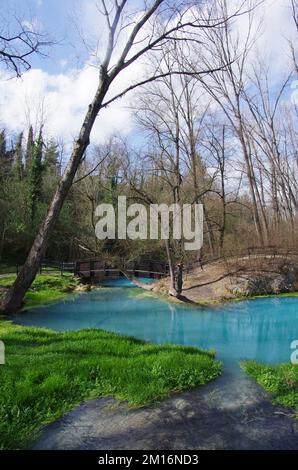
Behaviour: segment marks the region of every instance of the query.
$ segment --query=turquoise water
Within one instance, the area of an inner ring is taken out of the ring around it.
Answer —
[[[220,306],[204,308],[200,308],[166,302],[144,293],[140,288],[128,289],[121,287],[113,287],[76,295],[68,300],[44,307],[36,308],[14,316],[15,322],[24,325],[43,327],[59,330],[78,330],[84,328],[99,328],[117,332],[153,342],[182,344],[216,349],[218,357],[226,364],[235,364],[242,359],[254,359],[268,363],[288,362],[292,351],[289,346],[293,340],[298,340],[298,298],[267,298],[228,303]]]

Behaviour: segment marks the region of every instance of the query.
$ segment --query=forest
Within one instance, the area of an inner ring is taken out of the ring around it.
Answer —
[[[193,77],[166,77],[139,90],[132,103],[136,125],[142,138],[142,146],[133,146],[120,136],[112,136],[106,144],[94,147],[86,152],[49,243],[45,256],[52,259],[69,260],[96,256],[113,257],[126,255],[130,258],[144,255],[158,259],[165,256],[162,242],[146,241],[130,243],[126,240],[100,242],[95,235],[95,208],[101,202],[116,203],[118,195],[125,195],[132,201],[149,203],[199,202],[204,205],[204,253],[215,256],[253,246],[297,247],[297,169],[298,159],[297,107],[288,96],[294,72],[289,69],[283,82],[270,87],[270,71],[260,64],[256,65],[253,76],[247,75],[248,53],[246,60],[224,72],[220,71],[205,79]],[[0,255],[3,262],[11,260],[21,263],[29,249],[63,171],[66,157],[63,142],[45,139],[41,125],[37,128],[30,127],[17,135],[11,135],[3,128],[0,133],[1,185],[1,236]],[[221,43],[216,45],[218,56],[230,53]],[[226,30],[226,43],[237,53]],[[180,60],[176,49],[167,60]],[[163,66],[171,68],[171,62]]]
[[[118,62],[109,70],[104,63],[100,70],[100,83],[70,157],[68,144],[44,132],[45,117],[41,114],[37,123],[14,134],[3,128],[0,135],[1,182],[0,195],[0,254],[2,263],[23,264],[28,254],[32,254],[27,285],[31,283],[42,259],[67,261],[88,258],[95,258],[110,261],[125,259],[129,261],[144,258],[166,260],[173,269],[180,259],[185,263],[237,254],[251,247],[270,247],[289,250],[297,248],[297,166],[298,162],[297,95],[295,77],[297,66],[294,42],[287,41],[288,65],[276,78],[271,62],[258,55],[261,24],[257,5],[253,1],[230,12],[225,1],[213,2],[198,30],[195,20],[183,23],[186,12],[180,12],[180,21],[169,30],[161,30],[162,15],[154,19],[157,38],[124,62],[145,22],[136,24]],[[129,201],[150,204],[204,204],[204,247],[199,253],[185,252],[181,240],[97,240],[95,233],[96,220],[95,209],[99,203],[116,203],[118,195],[125,195]],[[99,110],[107,107],[129,94],[129,107],[133,116],[136,139],[131,139],[120,133],[111,136],[102,144],[89,144],[89,135]],[[104,83],[113,81],[116,75],[144,55],[146,59],[143,79],[115,95],[107,93]],[[113,13],[105,12],[112,40],[106,52],[107,64],[117,48],[113,41],[118,25],[110,22]],[[246,27],[242,29],[236,23],[244,15],[246,19]],[[150,18],[159,5],[158,1],[150,11]],[[293,12],[292,19],[295,23],[295,3],[291,3]]]
[[[59,0],[6,0],[0,9],[0,462],[19,459],[22,466],[47,457],[49,464],[63,461],[62,453],[40,453],[33,450],[68,450],[64,458],[77,466],[83,449],[82,464],[97,464],[123,452],[140,451],[132,457],[119,457],[129,465],[153,457],[152,463],[175,463],[187,456],[189,463],[216,462],[216,450],[243,450],[248,464],[250,450],[283,450],[280,458],[283,465],[298,442],[298,175],[298,58],[297,54],[298,0]],[[219,466],[225,454],[229,463],[234,459],[243,465],[243,454],[219,453]],[[255,462],[268,464],[268,453],[256,453]],[[1,450],[18,450],[17,456]]]

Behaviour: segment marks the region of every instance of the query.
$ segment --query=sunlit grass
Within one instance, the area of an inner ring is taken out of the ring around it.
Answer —
[[[254,361],[247,361],[242,363],[243,369],[261,385],[270,395],[273,401],[277,403],[291,407],[298,413],[298,366],[291,363],[287,363],[273,366],[258,363]]]
[[[65,274],[62,276],[58,274],[57,275],[41,274],[43,275],[38,275],[30,288],[26,294],[24,301],[25,307],[32,307],[37,305],[41,305],[60,300],[62,299],[78,285],[79,281],[70,274]],[[0,278],[0,287],[8,288],[14,281],[16,277],[15,275],[10,275],[5,277]]]
[[[214,359],[214,353],[200,350],[193,347],[149,344],[135,339],[95,329],[76,332],[58,332],[50,330],[18,326],[3,320],[0,324],[0,339],[5,342],[6,354],[6,364],[0,366],[0,445],[2,449],[21,448],[28,446],[38,435],[42,427],[58,418],[85,399],[111,395],[121,400],[127,400],[130,406],[141,406],[166,397],[172,392],[179,391],[204,384],[218,375],[221,369],[220,363]]]

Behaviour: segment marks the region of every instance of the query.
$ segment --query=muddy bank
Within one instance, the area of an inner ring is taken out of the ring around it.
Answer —
[[[232,259],[225,261],[218,261],[204,266],[203,270],[199,267],[195,268],[189,272],[184,274],[184,280],[182,294],[183,298],[187,301],[202,303],[209,303],[240,298],[252,297],[262,295],[275,295],[285,293],[298,292],[298,260],[278,257],[273,258],[259,257],[252,258]],[[152,292],[163,295],[167,295],[170,283],[169,278],[164,278],[156,283]]]

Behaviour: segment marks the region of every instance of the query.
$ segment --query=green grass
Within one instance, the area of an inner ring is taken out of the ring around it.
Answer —
[[[273,401],[280,404],[291,407],[298,413],[298,366],[291,363],[282,364],[273,366],[258,363],[254,361],[246,361],[241,364],[243,369],[261,385],[270,395]]]
[[[43,329],[19,326],[7,321],[0,321],[0,339],[5,342],[6,354],[6,364],[0,366],[0,449],[17,449],[27,447],[37,438],[42,427],[60,417],[85,399],[107,396],[113,396],[120,400],[127,400],[129,405],[136,406],[144,405],[166,397],[172,392],[179,391],[204,384],[220,374],[221,364],[215,360],[213,352],[203,351],[193,347],[151,344],[101,330],[82,330],[78,332],[59,332]]]
[[[42,274],[37,276],[31,287],[26,294],[24,301],[25,307],[31,307],[45,304],[63,299],[69,292],[73,291],[78,284],[79,281],[70,274],[58,275],[48,275]],[[10,275],[5,277],[0,278],[0,287],[8,288],[14,281],[16,276],[14,275]]]

